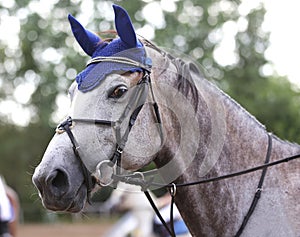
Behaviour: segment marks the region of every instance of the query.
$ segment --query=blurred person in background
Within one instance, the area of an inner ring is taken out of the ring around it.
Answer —
[[[102,210],[111,210],[120,211],[124,213],[114,226],[106,233],[105,237],[128,237],[126,236],[135,237],[168,237],[170,236],[163,225],[155,214],[153,209],[143,192],[141,192],[141,187],[120,182],[119,181],[118,188],[113,191],[110,197],[102,206]],[[161,214],[170,227],[170,221],[171,195],[167,192],[164,196],[157,198],[151,191],[150,194],[154,202],[160,210]],[[191,237],[190,233],[183,220],[175,204],[174,207],[174,230],[177,237]]]
[[[154,215],[154,213],[147,199],[139,186],[131,185],[123,182],[119,182],[118,188],[113,191],[109,199],[103,204],[102,208],[106,210],[112,210],[123,213],[122,217],[113,226],[106,234],[105,237],[128,237],[126,236],[135,237],[154,237],[152,229],[152,222]],[[155,199],[154,195],[152,194],[153,198]]]
[[[6,185],[2,176],[0,176],[0,237],[15,237],[16,235],[17,223],[17,218],[16,218],[18,214],[18,199],[16,194],[12,189],[7,186]]]
[[[174,203],[173,210],[173,220],[175,235],[178,237],[191,237],[191,236],[188,229],[183,220],[175,204]],[[157,206],[159,209],[161,215],[166,222],[169,227],[171,226],[170,219],[171,201],[171,197],[168,191],[166,194],[156,200],[157,204]],[[153,230],[155,234],[156,237],[170,237],[170,236],[164,225],[162,223],[157,215],[155,215],[153,221]]]

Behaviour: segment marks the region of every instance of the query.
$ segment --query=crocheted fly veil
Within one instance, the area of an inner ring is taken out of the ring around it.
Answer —
[[[121,57],[129,59],[139,63],[142,65],[146,65],[151,66],[151,60],[147,57],[145,49],[141,42],[137,38],[132,23],[128,14],[121,6],[113,5],[115,16],[115,25],[119,38],[114,39],[110,42],[105,42],[97,35],[86,29],[71,15],[68,16],[72,31],[78,43],[85,52],[94,59],[98,57]],[[142,71],[142,67],[126,64],[117,60],[115,61],[103,61],[96,63],[89,64],[86,69],[81,72],[77,77],[76,80],[78,84],[78,89],[83,92],[86,92],[91,90],[98,86],[101,81],[108,75],[112,73],[122,73],[130,71]]]

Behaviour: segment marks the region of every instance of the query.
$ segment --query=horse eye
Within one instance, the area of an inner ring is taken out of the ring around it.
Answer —
[[[119,86],[115,88],[112,92],[111,94],[110,92],[109,98],[112,98],[117,99],[123,96],[128,90],[126,86],[122,85],[123,86]]]

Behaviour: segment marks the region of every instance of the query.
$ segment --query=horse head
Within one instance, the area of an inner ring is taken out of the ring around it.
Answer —
[[[142,42],[137,37],[127,12],[121,7],[114,5],[116,31],[119,37],[109,41],[102,40],[99,36],[84,28],[72,15],[68,16],[74,36],[81,47],[92,58],[86,68],[79,74],[69,90],[71,101],[71,107],[69,115],[73,120],[67,120],[58,127],[58,131],[51,140],[40,163],[36,168],[33,177],[33,182],[38,190],[45,207],[55,211],[63,211],[76,212],[82,209],[93,186],[92,174],[99,172],[105,173],[106,162],[115,162],[114,158],[116,153],[122,153],[122,159],[119,165],[126,170],[136,170],[146,165],[152,161],[162,145],[162,137],[157,125],[157,119],[152,105],[152,101],[149,84],[149,75],[151,68],[151,61]],[[106,182],[104,176],[104,181],[100,180],[102,184]],[[135,124],[130,125],[133,120]],[[96,179],[100,177],[96,175]]]

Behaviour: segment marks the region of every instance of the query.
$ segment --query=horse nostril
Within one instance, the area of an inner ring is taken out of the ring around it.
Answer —
[[[68,191],[69,187],[68,175],[63,170],[57,169],[56,168],[48,177],[46,181],[46,186],[50,189],[51,193],[57,196],[60,196],[64,194]]]
[[[57,188],[65,187],[68,186],[68,179],[66,173],[60,170],[56,170],[55,173],[56,171],[56,176],[53,177],[51,181],[52,186],[56,187]]]

